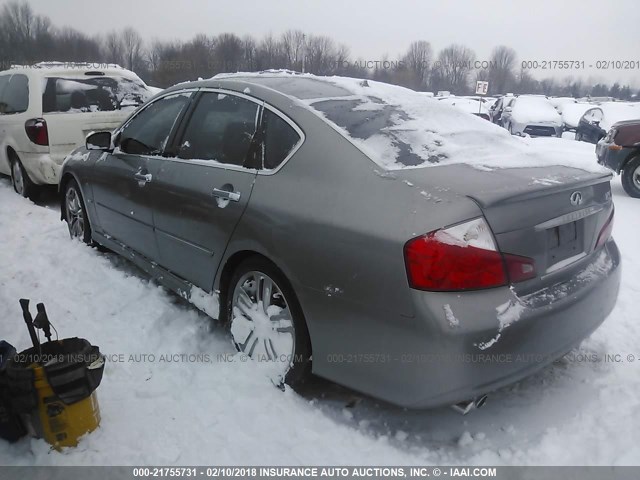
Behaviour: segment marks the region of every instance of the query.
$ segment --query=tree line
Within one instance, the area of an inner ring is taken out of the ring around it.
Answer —
[[[634,98],[635,92],[627,85],[590,84],[581,78],[567,77],[561,80],[552,78],[537,79],[519,64],[515,50],[503,45],[495,47],[487,60],[479,60],[473,50],[463,45],[453,44],[435,53],[429,42],[422,40],[413,42],[404,54],[392,60],[387,55],[375,60],[354,58],[347,46],[336,42],[328,36],[308,34],[299,30],[289,30],[279,35],[269,34],[260,39],[247,35],[241,37],[233,33],[223,33],[216,35],[198,34],[188,41],[145,40],[132,26],[99,35],[88,35],[70,27],[57,27],[45,16],[36,13],[26,0],[14,0],[4,5],[0,13],[0,63],[3,70],[14,64],[31,64],[44,61],[115,63],[134,71],[151,86],[166,87],[184,81],[210,77],[222,72],[257,71],[272,69],[286,69],[324,75],[340,75],[374,79],[423,91],[449,91],[455,94],[472,94],[476,80],[489,80],[489,93],[534,93],[562,96],[610,96],[626,100]]]

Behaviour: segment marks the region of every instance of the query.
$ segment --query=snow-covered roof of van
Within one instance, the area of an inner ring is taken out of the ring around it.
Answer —
[[[9,68],[14,72],[36,72],[40,75],[45,76],[70,75],[85,75],[90,72],[100,72],[105,75],[110,75],[124,77],[139,80],[139,77],[133,72],[124,68],[117,64],[103,63],[97,62],[93,63],[89,62],[69,62],[50,61],[46,62],[41,62],[30,65],[13,65]]]

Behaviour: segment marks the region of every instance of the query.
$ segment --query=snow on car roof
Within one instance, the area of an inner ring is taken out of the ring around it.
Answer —
[[[451,107],[407,88],[375,81],[336,76],[322,77],[309,74],[293,74],[289,72],[270,72],[264,73],[218,74],[215,79],[231,79],[248,81],[270,88],[290,97],[326,121],[380,166],[387,170],[392,170],[464,163],[484,169],[560,165],[566,165],[590,171],[605,171],[594,162],[589,163],[560,154],[555,155],[547,149],[541,154],[533,145],[511,136],[506,130],[483,119]],[[548,107],[555,111],[547,102]]]
[[[459,97],[452,96],[450,97],[445,97],[438,99],[441,103],[453,106],[458,108],[468,113],[477,114],[481,113],[489,115],[489,109],[486,104],[477,99],[473,98]]]
[[[618,122],[628,120],[640,119],[640,104],[621,102],[604,102],[599,105],[592,107],[601,109],[604,115],[602,120],[600,122],[600,127],[608,131],[612,125]]]
[[[512,118],[517,122],[525,124],[528,123],[553,122],[560,124],[561,120],[560,116],[557,111],[547,99],[543,96],[523,96],[517,97],[510,105],[512,108]]]

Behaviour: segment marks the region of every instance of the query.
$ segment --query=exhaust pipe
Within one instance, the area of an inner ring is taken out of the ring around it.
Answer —
[[[457,403],[458,404],[451,405],[451,408],[458,413],[462,415],[466,415],[473,410],[478,409],[485,405],[487,399],[487,395],[485,394],[480,396],[473,399]]]

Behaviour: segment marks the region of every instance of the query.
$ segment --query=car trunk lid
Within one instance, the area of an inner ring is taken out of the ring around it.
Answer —
[[[537,277],[517,285],[518,290],[535,290],[547,284],[559,281],[563,275],[571,274],[584,260],[592,255],[600,232],[610,216],[612,208],[609,174],[591,173],[579,169],[561,166],[541,168],[510,168],[481,171],[467,165],[460,164],[436,168],[408,170],[396,172],[398,176],[422,186],[427,190],[434,189],[451,200],[456,196],[470,198],[480,207],[495,236],[498,247],[502,252],[531,258],[535,260]]]

